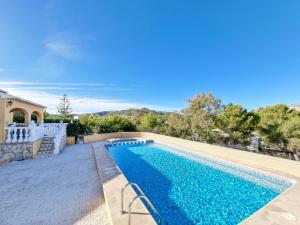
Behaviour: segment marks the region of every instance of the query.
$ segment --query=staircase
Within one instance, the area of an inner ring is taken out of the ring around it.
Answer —
[[[54,137],[44,137],[41,144],[39,151],[37,155],[37,157],[48,156],[54,155],[53,154],[53,150],[55,149],[55,146]]]

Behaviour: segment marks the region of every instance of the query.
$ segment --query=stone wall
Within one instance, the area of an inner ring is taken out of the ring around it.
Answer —
[[[0,166],[3,164],[13,161],[15,161],[29,159],[33,157],[33,147],[34,143],[32,142],[27,142],[25,143],[16,143],[4,144],[0,144]]]

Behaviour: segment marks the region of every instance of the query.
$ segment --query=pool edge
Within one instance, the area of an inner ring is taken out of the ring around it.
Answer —
[[[300,183],[300,163],[298,162],[280,158],[232,149],[220,146],[207,144],[178,138],[146,132],[122,132],[109,136],[118,137],[151,139],[158,143],[174,145],[181,148],[187,148],[206,154],[213,157],[233,163],[237,163],[244,166],[259,170],[296,181],[296,183],[283,193],[278,196],[259,210],[257,211],[251,216],[242,221],[241,224],[246,225],[254,224],[257,225],[286,225],[300,225],[300,218],[298,215],[300,210],[300,186],[299,181]],[[294,220],[290,220],[289,213],[293,213],[299,217]],[[106,137],[102,137],[96,141],[102,141]]]
[[[104,194],[105,202],[110,219],[111,225],[128,225],[128,214],[121,214],[121,191],[124,186],[128,183],[128,181],[118,166],[111,157],[108,153],[105,147],[106,142],[100,143],[99,142],[92,145],[98,174],[102,185]],[[132,225],[157,225],[154,219],[142,202],[142,201],[138,199],[135,204],[136,208],[141,212],[146,212],[150,215],[134,214],[132,216]],[[136,194],[132,187],[128,187],[124,196],[124,202],[127,203],[136,196]],[[128,204],[124,204],[126,210]]]

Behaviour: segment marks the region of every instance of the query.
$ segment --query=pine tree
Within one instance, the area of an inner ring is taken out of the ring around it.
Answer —
[[[71,103],[67,95],[65,94],[60,98],[60,102],[57,108],[59,114],[64,115],[62,116],[67,116],[72,112]]]

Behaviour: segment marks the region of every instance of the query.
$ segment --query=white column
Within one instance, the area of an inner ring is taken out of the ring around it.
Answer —
[[[30,134],[29,135],[29,141],[34,141],[36,137],[35,138],[36,134],[36,129],[35,131],[36,125],[34,121],[31,121],[31,122],[28,126]]]
[[[12,141],[12,128],[9,127],[7,130],[6,144],[7,143],[11,143]]]

